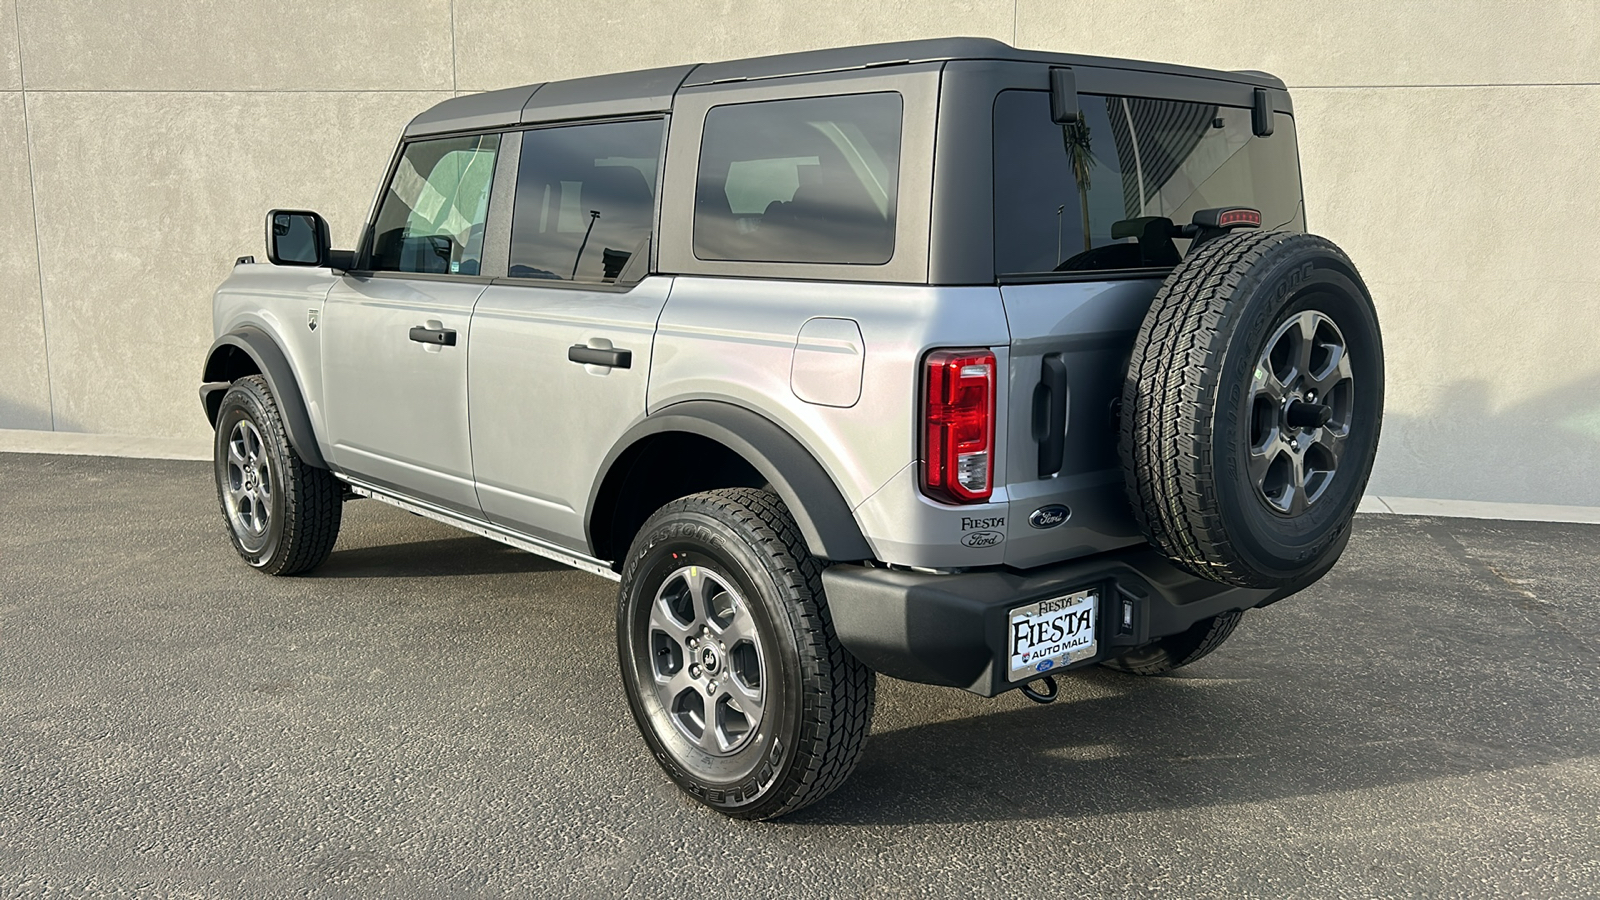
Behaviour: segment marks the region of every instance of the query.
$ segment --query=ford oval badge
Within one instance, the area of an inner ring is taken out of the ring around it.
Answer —
[[[995,546],[1004,541],[1004,535],[996,531],[976,531],[965,534],[960,541],[965,546],[971,548],[983,548]]]
[[[1046,529],[1053,528],[1065,522],[1070,518],[1071,512],[1068,506],[1057,504],[1042,507],[1034,511],[1029,517],[1029,525],[1036,529]]]

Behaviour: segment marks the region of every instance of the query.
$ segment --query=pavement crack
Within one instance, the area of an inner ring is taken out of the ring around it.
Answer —
[[[1517,604],[1525,609],[1542,611],[1544,603],[1522,583],[1508,577],[1492,564],[1472,553],[1443,525],[1429,525],[1424,530],[1452,556],[1482,577],[1492,582],[1497,581],[1526,600],[1532,601],[1534,605],[1523,603]]]
[[[1522,581],[1511,578],[1494,565],[1474,554],[1442,523],[1426,525],[1423,530],[1449,554],[1487,582],[1502,584],[1517,597],[1513,602],[1528,623],[1537,629],[1541,626],[1529,613],[1536,614],[1543,623],[1558,633],[1565,643],[1587,656],[1600,656],[1600,647],[1594,644],[1591,637],[1574,632],[1558,616],[1558,608],[1536,596]]]

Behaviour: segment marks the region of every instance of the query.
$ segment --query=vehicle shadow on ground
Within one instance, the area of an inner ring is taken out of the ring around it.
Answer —
[[[311,578],[416,578],[512,574],[568,570],[562,564],[474,535],[334,550],[326,562],[306,575]]]
[[[784,820],[788,824],[886,825],[1076,818],[1305,797],[1538,765],[1600,753],[1600,737],[1592,729],[1578,740],[1567,723],[1524,721],[1506,729],[1487,726],[1500,710],[1464,708],[1443,677],[1432,699],[1422,689],[1390,695],[1381,708],[1344,703],[1351,695],[1336,685],[1287,682],[1272,690],[1264,679],[1142,679],[1099,670],[1075,678],[1104,696],[928,724],[872,735],[860,767],[835,795]]]

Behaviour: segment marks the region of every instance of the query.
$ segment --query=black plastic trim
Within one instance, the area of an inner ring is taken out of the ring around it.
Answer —
[[[209,386],[213,390],[225,389],[231,383],[218,381],[210,370],[218,350],[225,345],[238,348],[254,361],[278,404],[291,446],[303,462],[317,468],[329,468],[320,450],[300,387],[288,359],[273,337],[259,326],[245,325],[217,339],[208,352],[201,398],[209,413]]]
[[[1002,567],[945,575],[861,565],[835,565],[825,570],[822,578],[839,641],[858,659],[881,674],[915,682],[961,688],[988,697],[1022,686],[1008,679],[1006,635],[1010,608],[1086,589],[1100,588],[1099,654],[1069,667],[1087,667],[1163,636],[1179,633],[1200,620],[1226,612],[1266,605],[1304,588],[1304,584],[1275,591],[1235,588],[1199,579],[1180,571],[1147,544],[1024,571]],[[1122,627],[1124,603],[1129,605],[1131,627]]]
[[[1059,352],[1044,354],[1041,361],[1041,378],[1035,392],[1034,415],[1035,439],[1038,443],[1038,478],[1045,479],[1060,473],[1064,463],[1069,390],[1067,366]]]
[[[432,344],[443,346],[456,346],[457,332],[453,329],[432,329],[422,326],[412,326],[409,331],[409,339],[414,342]]]
[[[774,422],[750,410],[724,402],[697,400],[669,405],[634,426],[617,443],[605,458],[586,505],[585,528],[592,554],[599,543],[594,530],[597,501],[610,479],[627,474],[615,471],[615,464],[631,447],[654,435],[678,431],[708,438],[726,446],[755,468],[787,505],[812,554],[831,560],[844,561],[871,559],[873,555],[845,499],[822,465],[790,434]],[[614,555],[620,560],[627,550],[620,547]]]
[[[1275,117],[1274,100],[1271,92],[1263,88],[1256,88],[1253,93],[1252,116],[1253,135],[1260,137],[1271,136],[1274,132],[1274,121]]]
[[[569,347],[567,357],[569,361],[581,364],[623,369],[631,369],[632,351],[623,349],[609,349],[595,348],[580,344]]]

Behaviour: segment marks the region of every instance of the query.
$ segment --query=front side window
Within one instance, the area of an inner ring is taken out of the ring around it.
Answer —
[[[697,180],[693,233],[694,254],[705,260],[848,264],[884,264],[893,256],[903,100],[898,93],[888,92],[716,106],[706,115]]]
[[[378,212],[369,266],[372,270],[417,273],[479,275],[488,205],[500,137],[493,134],[420,141],[407,145]]]
[[[1186,225],[1200,209],[1238,205],[1261,210],[1265,229],[1304,230],[1300,183],[1293,117],[1279,113],[1271,137],[1254,136],[1249,109],[1168,100],[1080,95],[1083,123],[1063,126],[1052,122],[1047,92],[1014,90],[1000,93],[994,107],[995,270],[1001,275],[1169,267],[1179,262],[1190,241],[1169,235],[1168,224]]]
[[[654,202],[664,123],[657,119],[574,125],[526,131],[523,136],[512,225],[509,275],[514,277],[598,283],[615,282],[631,260],[647,258],[654,215]]]

